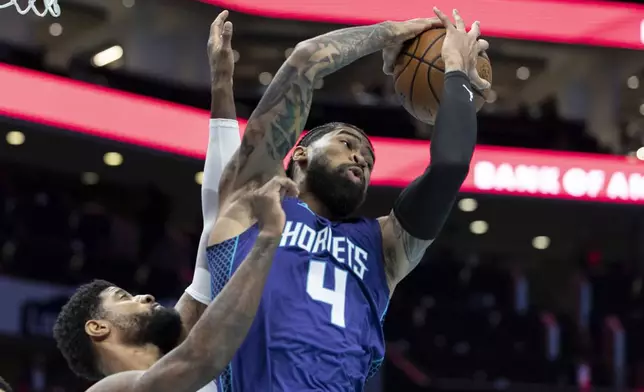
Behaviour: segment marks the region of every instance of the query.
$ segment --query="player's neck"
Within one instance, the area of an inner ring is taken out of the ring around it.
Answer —
[[[337,220],[341,218],[333,215],[325,205],[311,192],[306,191],[305,189],[301,189],[299,197],[300,200],[306,203],[310,210],[316,214],[330,220]]]
[[[114,347],[110,346],[106,347],[102,347],[98,350],[101,358],[101,370],[105,375],[113,374],[125,371],[140,370],[147,370],[157,361],[162,357],[161,353],[157,346],[151,345],[137,347],[123,346]]]

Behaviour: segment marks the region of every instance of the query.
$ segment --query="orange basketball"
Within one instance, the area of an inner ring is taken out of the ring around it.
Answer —
[[[439,105],[444,83],[444,63],[441,55],[441,51],[446,32],[445,28],[435,28],[427,31],[414,39],[407,42],[398,57],[394,70],[394,87],[404,108],[413,116],[419,120],[429,124],[434,124]],[[477,69],[480,76],[491,83],[492,79],[492,70],[490,61],[485,52],[480,52],[477,63]],[[481,109],[485,101],[481,92],[474,88],[474,100],[477,111]]]

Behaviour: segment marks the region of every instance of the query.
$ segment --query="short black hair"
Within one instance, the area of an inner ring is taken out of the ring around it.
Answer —
[[[62,308],[55,323],[53,333],[59,349],[73,372],[79,376],[91,380],[97,380],[103,377],[98,368],[91,340],[85,331],[85,325],[88,320],[101,318],[102,310],[100,294],[106,289],[115,285],[104,280],[95,280],[79,287],[69,300]]]
[[[361,129],[353,125],[341,122],[333,122],[324,124],[314,128],[309,131],[296,143],[295,147],[300,146],[308,147],[314,142],[329,133],[337,130],[340,128],[349,128],[357,131],[363,135],[373,149],[373,146],[366,133]],[[286,173],[287,177],[293,179],[295,168],[295,161],[291,158],[287,164]]]
[[[0,391],[9,392],[13,392],[13,391],[11,387],[6,380],[4,380],[1,376],[0,379]]]

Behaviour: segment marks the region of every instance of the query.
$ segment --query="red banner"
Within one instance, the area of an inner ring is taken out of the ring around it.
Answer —
[[[65,129],[202,159],[205,155],[209,112],[200,110],[37,72],[0,64],[0,115],[32,121]],[[479,146],[475,153],[470,173],[463,186],[464,191],[472,192],[615,202],[644,203],[644,163],[633,158],[614,156]],[[429,161],[428,142],[373,137],[372,141],[377,155],[377,161],[372,178],[372,184],[383,186],[404,186],[424,171]],[[239,120],[243,131],[246,120]]]
[[[467,22],[481,21],[483,34],[487,36],[538,41],[640,49],[644,47],[642,40],[642,22],[644,18],[644,6],[628,3],[606,2],[588,0],[435,0],[429,3],[425,0],[406,0],[402,2],[387,0],[313,0],[309,1],[293,0],[200,0],[236,11],[269,17],[352,24],[369,24],[389,20],[402,20],[433,15],[431,7],[435,5],[447,12],[457,7]]]

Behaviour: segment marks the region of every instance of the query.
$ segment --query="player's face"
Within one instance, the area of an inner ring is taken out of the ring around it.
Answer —
[[[101,293],[103,309],[110,326],[118,330],[124,344],[135,345],[153,344],[157,346],[163,354],[172,350],[178,343],[182,328],[180,316],[174,309],[169,309],[159,305],[151,295],[141,295],[133,296],[124,290],[117,287],[110,287]]]
[[[364,201],[374,163],[373,152],[367,139],[357,131],[349,128],[343,128],[326,135],[314,143],[312,155],[308,164],[306,178],[307,186],[325,205],[335,216],[344,217],[354,212]]]

